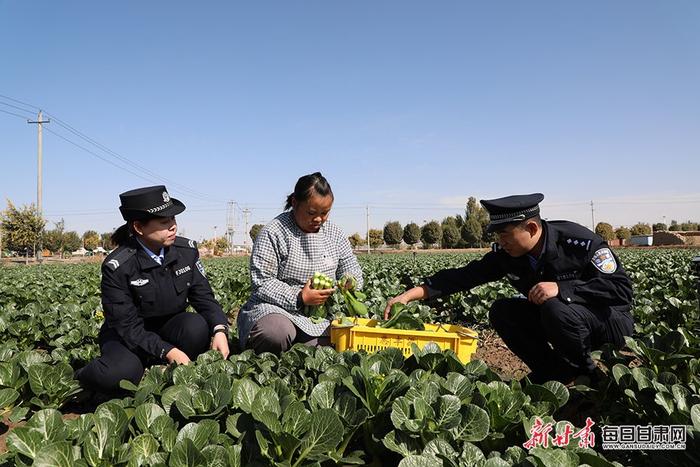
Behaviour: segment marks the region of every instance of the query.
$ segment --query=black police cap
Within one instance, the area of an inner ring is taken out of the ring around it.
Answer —
[[[544,199],[544,195],[540,193],[535,193],[524,195],[514,195],[501,198],[480,201],[484,208],[489,212],[490,218],[490,222],[487,228],[487,232],[493,232],[501,228],[510,223],[520,222],[533,217],[539,214],[539,203]]]
[[[127,221],[152,218],[153,217],[169,217],[177,215],[185,210],[185,205],[177,199],[170,197],[165,186],[161,185],[131,190],[120,194],[121,205],[119,209],[122,214],[123,218]]]

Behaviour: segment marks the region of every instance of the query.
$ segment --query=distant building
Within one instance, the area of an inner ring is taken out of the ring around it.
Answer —
[[[653,235],[633,235],[630,239],[628,244],[635,246],[653,246]]]

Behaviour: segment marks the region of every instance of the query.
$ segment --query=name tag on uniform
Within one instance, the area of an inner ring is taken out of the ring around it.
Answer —
[[[131,281],[131,285],[133,285],[139,287],[149,283],[149,279],[147,279],[139,278],[139,279]]]
[[[191,266],[190,265],[186,265],[188,266],[182,268],[175,271],[175,275],[178,276],[183,274],[191,270]]]

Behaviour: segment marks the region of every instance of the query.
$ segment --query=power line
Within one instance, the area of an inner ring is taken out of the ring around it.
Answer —
[[[143,175],[129,168],[119,164],[93,151],[50,129],[46,128],[46,130],[61,139],[71,144],[101,160],[119,169],[129,173],[149,183],[154,183],[154,180]],[[179,192],[187,195],[196,198],[206,201],[212,201],[213,199],[186,192],[183,190],[176,187],[171,191]],[[170,184],[170,181],[165,180],[166,183]],[[161,176],[161,182],[164,180]],[[174,183],[173,183],[173,185],[179,185]],[[141,168],[138,165],[137,168]]]
[[[112,162],[111,165],[126,171],[153,184],[153,179],[157,180],[168,185],[173,191],[182,193],[192,197],[207,201],[219,201],[214,198],[187,186],[164,177],[140,165],[102,144],[78,130],[66,122],[52,114],[46,113],[56,124],[111,156],[153,178],[152,179],[147,178]],[[7,106],[26,112],[34,113],[26,108],[34,108],[38,110],[39,108],[33,105],[0,93],[0,97],[25,106],[25,108],[5,102],[0,101],[0,104]],[[84,147],[53,131],[51,133],[108,163],[108,160],[100,156]],[[0,109],[2,112],[24,118],[29,118],[24,116],[6,111]]]
[[[652,200],[646,201],[599,201],[595,204],[616,205],[634,205],[657,204],[695,204],[700,203],[700,199],[688,199],[684,200],[660,200],[656,201]]]
[[[12,97],[0,94],[0,97],[23,105],[32,109],[34,109],[28,112],[33,112],[39,110],[39,107],[33,105],[14,98]]]
[[[196,191],[184,185],[168,179],[144,167],[114,151],[86,135],[60,119],[51,114],[47,113],[48,116],[53,119],[55,123],[82,139],[97,147],[97,148],[134,167],[156,179],[168,184],[169,186],[177,188],[179,187],[179,191],[204,200],[209,199],[205,194]]]
[[[16,113],[0,109],[0,113],[1,112],[11,115],[16,116],[25,120],[31,117],[21,115]]]
[[[29,114],[32,114],[33,112],[24,108],[4,102],[0,101],[0,105],[2,105],[19,110],[23,112],[25,112]]]
[[[116,213],[114,211],[104,211],[106,212],[94,213],[72,213],[69,215],[61,214],[45,213],[43,217],[52,218],[76,217],[78,216],[82,217],[97,216],[103,217],[103,216]]]
[[[54,131],[46,128],[47,131],[53,134],[63,140],[79,148],[88,153],[109,164],[115,167],[125,171],[152,184],[152,180],[143,176],[140,174],[125,167],[121,166],[106,158],[101,156],[87,148],[76,143]]]
[[[127,172],[137,177],[150,183],[154,181],[126,167],[121,166],[113,161],[108,159],[73,141],[52,130],[45,128],[46,130],[63,140],[75,146],[105,162],[119,169]],[[181,191],[176,189],[172,191]],[[195,197],[197,196],[191,195],[189,195]]]
[[[410,205],[405,203],[395,204],[389,203],[373,204],[369,203],[371,208],[378,209],[415,210],[438,209],[462,209],[466,207],[466,201],[464,204],[460,203],[451,204],[439,203],[421,203]],[[613,205],[618,204],[622,205],[627,204],[663,204],[686,203],[693,203],[700,202],[700,197],[696,198],[689,198],[674,198],[663,200],[617,200],[595,201],[595,204],[608,204]],[[550,203],[545,202],[540,205],[544,208],[570,207],[581,206],[590,207],[591,200],[587,201]],[[244,203],[245,206],[251,209],[262,210],[281,210],[280,205],[273,203],[264,203],[248,204]],[[334,211],[341,210],[364,210],[367,205],[338,204],[334,204],[332,208]]]
[[[115,210],[96,209],[94,210],[80,210],[58,211],[50,211],[46,212],[46,215],[53,216],[62,216],[85,215],[105,215],[114,214]],[[193,208],[195,209],[187,208],[186,212],[222,212],[226,211],[226,207],[220,208],[201,209]]]

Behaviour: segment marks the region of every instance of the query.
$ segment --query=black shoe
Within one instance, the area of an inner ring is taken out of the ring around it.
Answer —
[[[87,388],[83,388],[83,390],[77,394],[62,407],[63,412],[69,412],[81,414],[94,412],[99,405],[116,398],[122,398],[116,395],[104,393],[99,391]]]
[[[592,382],[597,377],[593,372],[580,374],[572,369],[564,368],[559,371],[553,372],[548,372],[532,371],[525,376],[531,383],[541,385],[548,381],[557,381],[568,387],[581,384],[590,386]]]

